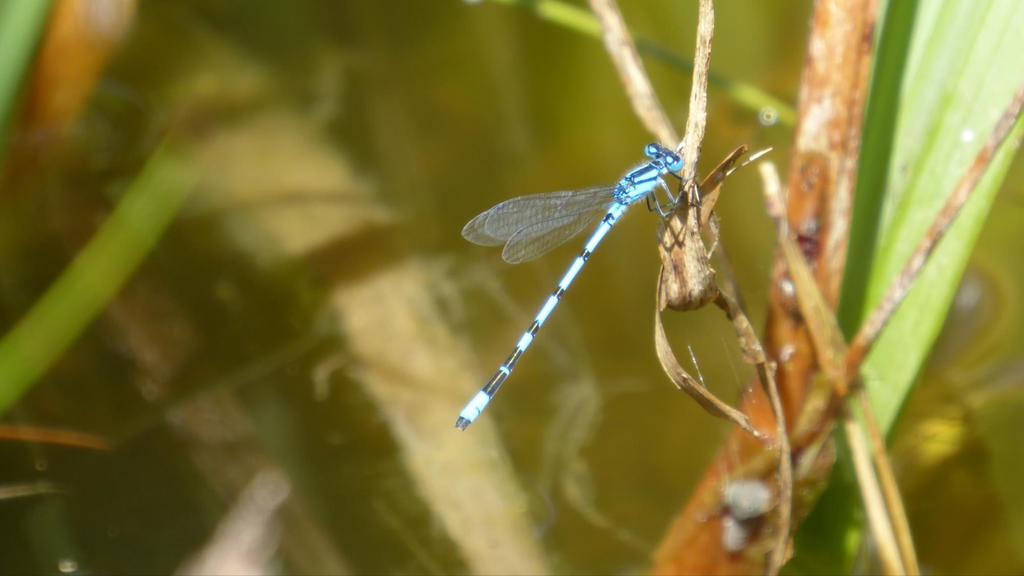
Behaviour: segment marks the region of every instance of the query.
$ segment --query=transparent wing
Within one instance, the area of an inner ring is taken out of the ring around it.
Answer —
[[[593,209],[587,212],[566,214],[521,228],[510,237],[503,250],[502,256],[505,261],[512,264],[522,263],[533,259],[564,243],[592,224],[605,211]]]
[[[496,205],[472,219],[463,229],[462,234],[469,241],[479,245],[494,246],[505,244],[520,230],[539,223],[561,221],[561,217],[598,211],[607,208],[613,198],[614,186],[604,186],[589,189],[557,192],[525,196],[510,199]],[[547,228],[558,227],[565,224],[556,224]],[[537,231],[534,235],[539,236],[543,231]]]

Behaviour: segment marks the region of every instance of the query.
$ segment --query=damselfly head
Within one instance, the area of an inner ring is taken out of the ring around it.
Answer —
[[[647,157],[653,160],[658,161],[670,172],[676,173],[682,170],[683,166],[683,160],[679,155],[656,143],[651,143],[646,146],[644,152]]]
[[[678,155],[671,152],[667,152],[664,159],[663,158],[664,165],[671,173],[678,173],[683,169],[684,163],[683,159]]]

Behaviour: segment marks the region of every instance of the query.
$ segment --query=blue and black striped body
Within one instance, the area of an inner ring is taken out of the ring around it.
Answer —
[[[667,188],[662,178],[665,174],[678,172],[682,167],[682,160],[678,155],[656,144],[650,144],[645,149],[645,153],[651,160],[626,174],[611,191],[610,206],[580,253],[570,266],[531,324],[521,337],[512,352],[492,377],[461,411],[455,426],[463,431],[477,418],[508,378],[516,365],[533,341],[537,333],[549,317],[582,268],[602,240],[631,205],[646,198],[660,186]]]

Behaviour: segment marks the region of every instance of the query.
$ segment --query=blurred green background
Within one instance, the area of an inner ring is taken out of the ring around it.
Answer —
[[[4,416],[0,444],[0,565],[4,572],[170,573],[210,543],[257,471],[290,485],[290,494],[272,521],[249,521],[268,543],[248,556],[257,565],[291,572],[416,573],[530,569],[577,573],[641,573],[670,521],[680,511],[727,429],[671,386],[658,367],[651,338],[656,274],[655,217],[639,207],[605,241],[499,398],[464,435],[450,428],[459,409],[505,356],[578,248],[575,242],[531,264],[506,266],[498,252],[466,244],[458,233],[471,216],[510,196],[611,183],[633,164],[650,138],[637,122],[601,43],[518,7],[453,1],[151,0],[139,4],[81,111],[56,131],[14,117],[7,132],[0,199],[0,319],[13,328],[61,273],[146,168],[171,153],[196,185],[164,235],[116,297]],[[1016,161],[985,227],[939,341],[892,439],[893,454],[923,566],[930,572],[1020,572],[1024,569],[1024,502],[1018,494],[1024,365],[1019,254],[1024,218],[1024,171]],[[719,2],[712,71],[795,105],[811,4]],[[720,203],[723,238],[755,324],[763,322],[773,241],[755,169],[731,176]],[[728,400],[751,382],[728,323],[714,309],[667,317],[667,329],[681,359],[690,346],[708,385]],[[770,156],[785,172],[792,130],[772,109],[754,110],[713,88],[701,172],[739,145],[776,147]],[[692,53],[697,9],[692,3],[648,0],[621,3],[632,32],[684,58]],[[684,124],[690,74],[649,59],[646,67],[676,127]],[[99,30],[111,21],[98,9],[81,17]],[[17,110],[30,111],[38,94],[22,92]],[[127,2],[94,4],[130,14]]]

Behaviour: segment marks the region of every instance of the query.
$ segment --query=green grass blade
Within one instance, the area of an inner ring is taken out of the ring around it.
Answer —
[[[589,10],[558,0],[489,0],[494,3],[522,6],[531,10],[541,19],[594,39],[601,39],[600,24]],[[795,120],[795,111],[791,105],[751,84],[731,79],[711,72],[709,76],[709,85],[720,90],[736,103],[756,113],[760,113],[765,110],[773,110],[776,114],[777,122],[784,126],[793,127]],[[687,74],[692,73],[692,61],[677,55],[657,43],[641,37],[636,37],[635,42],[639,53],[658,61],[680,72]]]
[[[921,3],[899,107],[896,133],[874,256],[861,317],[875,307],[903,266],[1010,101],[1014,91],[1024,80],[1024,67],[1020,67],[1020,54],[1024,54],[1024,4],[1016,0],[1000,0],[982,3],[962,1]],[[1020,139],[1022,125],[1019,120],[1009,141],[997,155],[972,198],[949,231],[866,362],[864,373],[882,429],[889,431],[943,323],[944,319],[985,218],[1001,185]],[[865,225],[854,220],[855,229]]]
[[[0,157],[2,157],[9,121],[22,84],[23,77],[34,53],[36,46],[44,28],[51,0],[5,0],[0,3]]]
[[[0,414],[4,413],[64,352],[115,296],[163,234],[192,187],[193,177],[186,163],[170,147],[164,146],[157,151],[99,230],[68,267],[27,313],[0,341]]]
[[[858,176],[858,188],[840,316],[844,331],[851,334],[879,301],[898,274],[1024,79],[1018,56],[1024,52],[1024,4],[1015,0],[996,0],[983,3],[956,1],[918,3],[911,27],[904,20],[911,16],[900,2],[891,2],[879,46],[865,126],[865,143]],[[1009,140],[993,161],[971,199],[940,244],[909,295],[877,343],[862,370],[881,427],[889,433],[940,330],[976,240],[1024,132],[1024,122],[1018,121]],[[858,547],[862,522],[856,488],[841,458],[829,487],[798,536],[798,554],[816,559],[802,565],[817,570],[848,572],[853,553]],[[904,34],[913,29],[908,52],[897,49],[902,40],[889,34]],[[901,79],[893,71],[903,69]]]
[[[847,339],[852,338],[861,322],[869,275],[873,264],[881,214],[896,132],[899,104],[917,11],[917,0],[903,0],[887,3],[876,49],[876,56],[866,113],[853,215],[838,320]]]

